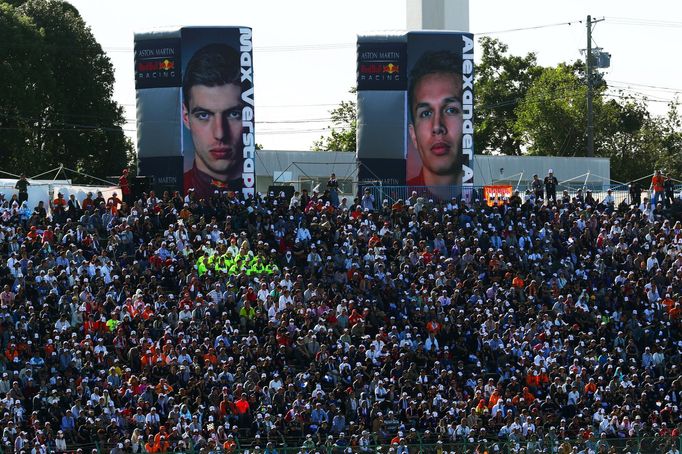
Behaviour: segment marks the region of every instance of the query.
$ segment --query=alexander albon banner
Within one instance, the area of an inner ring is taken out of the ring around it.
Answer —
[[[427,186],[432,195],[442,199],[454,196],[453,187],[471,186],[473,182],[473,35],[460,33],[412,32],[408,34],[408,57],[407,126],[408,138],[407,142],[406,185],[416,187]]]
[[[357,156],[368,180],[381,180],[385,185],[395,184],[392,176],[403,175],[398,185],[406,185],[440,199],[467,194],[467,187],[473,186],[473,77],[473,34],[453,32],[416,31],[400,34],[361,35],[358,39],[357,74],[358,92],[358,143]]]
[[[184,193],[193,190],[198,197],[209,197],[217,192],[232,191],[241,191],[246,197],[255,195],[255,134],[252,32],[250,27],[201,28],[182,28],[183,75],[182,80],[182,147],[184,159]]]

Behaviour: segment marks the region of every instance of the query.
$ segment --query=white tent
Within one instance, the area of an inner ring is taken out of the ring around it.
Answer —
[[[31,209],[38,205],[38,201],[43,201],[45,208],[49,211],[49,202],[55,198],[57,194],[61,192],[68,201],[70,194],[74,194],[80,202],[86,197],[87,192],[91,192],[96,196],[97,191],[101,191],[105,199],[109,198],[116,191],[120,197],[120,187],[112,185],[97,185],[93,186],[73,185],[69,179],[57,180],[29,179],[28,194],[28,205]],[[13,194],[19,194],[15,187],[17,179],[0,178],[0,194],[4,195],[6,200],[10,200]]]

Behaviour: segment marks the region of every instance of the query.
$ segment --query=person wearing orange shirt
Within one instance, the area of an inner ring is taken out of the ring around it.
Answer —
[[[146,352],[142,355],[141,359],[141,363],[143,368],[148,366],[153,367],[156,362],[157,357],[156,356],[151,350],[146,350]]]
[[[208,352],[204,356],[204,361],[213,365],[217,365],[218,361],[214,348],[210,348]]]
[[[512,285],[517,288],[522,288],[525,286],[525,282],[523,282],[523,278],[520,277],[522,276],[515,276],[513,280],[512,278]]]
[[[651,198],[652,203],[651,208],[654,209],[659,201],[663,198],[664,194],[664,188],[665,178],[662,174],[660,170],[656,170],[654,175],[651,180],[650,191],[653,191],[653,194]]]
[[[165,378],[161,378],[158,384],[155,388],[157,394],[158,394],[162,393],[167,395],[173,392],[174,388],[170,385],[168,384],[166,379]],[[165,431],[165,426],[164,429]]]
[[[679,303],[675,303],[674,307],[673,308],[669,310],[669,316],[671,320],[675,320],[679,319],[682,314],[682,308]]]
[[[491,395],[488,402],[488,408],[491,410],[497,403],[500,399],[501,398],[500,393],[498,389],[495,389]]]
[[[154,437],[153,435],[149,435],[148,440],[144,447],[146,453],[154,453],[158,452],[157,446],[154,442]]]
[[[235,442],[232,434],[229,434],[227,439],[224,443],[223,445],[223,449],[227,452],[235,452],[237,447],[236,442]]]
[[[594,383],[594,378],[590,378],[588,383],[585,385],[584,389],[585,393],[589,396],[593,395],[596,392],[597,388],[595,381]]]
[[[166,441],[168,437],[165,425],[161,425],[159,428],[159,432],[154,436],[154,444],[157,449],[156,453],[157,452],[165,452],[168,448],[168,442]]]
[[[533,389],[537,389],[538,388],[540,383],[539,380],[539,373],[536,371],[533,372],[526,377],[526,383],[528,387],[529,388]]]
[[[116,214],[122,203],[121,199],[118,196],[116,192],[114,192],[112,196],[107,200],[107,207],[111,210],[112,214]]]
[[[671,295],[666,293],[665,298],[662,302],[662,304],[665,308],[668,313],[673,309],[675,304],[674,300],[669,296]]]
[[[12,362],[19,357],[19,352],[17,349],[15,344],[10,344],[5,351],[5,356],[10,363]]]

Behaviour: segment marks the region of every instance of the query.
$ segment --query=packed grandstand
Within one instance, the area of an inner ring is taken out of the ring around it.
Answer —
[[[33,208],[1,199],[1,325],[0,395],[2,443],[6,452],[326,452],[679,452],[682,396],[681,351],[682,226],[662,202],[652,209],[647,200],[604,203],[575,194],[544,201],[531,192],[491,206],[479,199],[436,202],[416,193],[405,200],[377,200],[368,191],[350,202],[327,199],[327,194],[270,193],[247,199],[224,191],[202,201],[190,194],[144,194],[132,203],[90,195],[84,200]]]

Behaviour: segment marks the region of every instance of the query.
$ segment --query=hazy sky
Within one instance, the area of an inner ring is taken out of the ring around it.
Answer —
[[[357,34],[371,31],[404,30],[406,20],[405,0],[347,0],[334,2],[325,0],[252,0],[239,2],[230,0],[204,0],[200,2],[168,0],[72,0],[115,65],[116,76],[115,99],[126,108],[126,132],[135,137],[135,99],[133,61],[133,32],[166,27],[202,25],[244,25],[253,27],[254,59],[254,79],[256,94],[257,141],[267,149],[308,149],[328,125],[329,110],[343,99],[352,99],[348,91],[355,83],[355,43]],[[506,42],[513,54],[536,53],[540,64],[551,65],[580,58],[579,50],[586,47],[585,19],[588,14],[606,20],[596,25],[593,34],[594,43],[612,54],[611,67],[605,72],[608,84],[636,95],[649,97],[651,111],[665,113],[667,102],[682,91],[682,67],[676,46],[682,39],[682,3],[666,0],[635,1],[629,0],[574,0],[565,2],[541,0],[470,0],[470,31],[474,33],[499,32],[490,34]],[[519,32],[512,29],[539,27]]]

